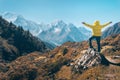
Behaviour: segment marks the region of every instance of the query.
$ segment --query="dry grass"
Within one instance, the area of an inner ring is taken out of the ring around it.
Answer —
[[[56,75],[56,79],[63,79],[70,80],[71,79],[71,75],[72,71],[71,73],[71,68],[66,66],[64,66],[59,70],[61,71],[58,71]]]
[[[81,43],[73,42],[68,42],[64,44],[45,54],[42,54],[38,52],[34,52],[24,56],[18,58],[14,61],[12,62],[8,65],[6,66],[9,66],[9,70],[4,73],[2,72],[0,73],[0,77],[2,76],[7,77],[4,79],[9,80],[10,80],[10,76],[13,80],[14,79],[18,78],[22,76],[24,78],[19,78],[22,80],[27,80],[32,77],[29,76],[33,75],[34,76],[33,79],[38,80],[119,80],[120,78],[120,66],[112,65],[107,66],[103,65],[99,65],[91,68],[83,72],[82,74],[78,73],[73,73],[71,70],[70,66],[67,66],[67,62],[68,64],[69,60],[73,60],[78,58],[82,56],[84,52],[84,50],[87,50],[88,46],[88,42],[85,41]],[[112,40],[115,38],[108,37],[110,38],[104,39],[108,41],[106,41],[102,40],[101,45],[102,43],[102,47],[109,46],[113,46],[111,47],[107,48],[103,50],[103,54],[106,56],[108,55],[112,56],[114,55],[118,55],[120,54],[119,45],[120,40],[117,40],[120,38],[116,38],[114,39],[116,40]],[[96,44],[94,41],[93,44],[96,48]],[[0,69],[2,69],[1,71],[5,70],[1,68]],[[4,68],[4,65],[1,65],[1,67],[3,66]],[[112,45],[114,44],[115,46]],[[117,49],[119,50],[114,50]],[[52,58],[51,56],[52,54]],[[32,74],[29,74],[30,73]]]

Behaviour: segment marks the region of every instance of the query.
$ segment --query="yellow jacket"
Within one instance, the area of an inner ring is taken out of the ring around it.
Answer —
[[[105,23],[107,24],[100,25],[99,21],[97,21],[92,25],[85,23],[83,23],[84,25],[92,29],[92,35],[95,36],[101,36],[102,34],[101,29],[110,24],[112,22]]]

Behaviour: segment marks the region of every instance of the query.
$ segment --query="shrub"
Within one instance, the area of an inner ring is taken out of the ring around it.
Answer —
[[[65,55],[68,51],[69,50],[65,47],[64,49],[63,47],[63,55]]]

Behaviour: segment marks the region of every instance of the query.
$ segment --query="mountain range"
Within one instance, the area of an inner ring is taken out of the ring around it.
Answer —
[[[0,17],[0,80],[82,80],[112,80],[119,80],[120,78],[120,45],[119,23],[107,28],[103,34],[107,34],[105,36],[106,38],[101,39],[101,53],[99,54],[97,52],[94,54],[88,54],[89,48],[88,41],[77,42],[72,42],[68,41],[63,44],[60,46],[58,46],[52,50],[51,50],[47,47],[51,45],[46,46],[47,42],[46,43],[44,42],[40,39],[32,35],[29,31],[30,30],[24,30],[22,26],[17,26],[11,22],[6,21],[4,18]],[[85,32],[86,28],[77,28],[72,24],[66,24],[62,21],[59,21],[59,22],[50,25],[49,29],[44,31],[46,35],[45,36],[49,34],[52,35],[52,38],[58,38],[55,36],[57,35],[61,37],[64,41],[66,37],[62,37],[59,35],[67,35],[69,39],[70,38],[75,35],[79,36],[79,34],[84,35],[82,34],[86,35],[91,34]],[[98,47],[97,46],[95,42],[93,42],[93,43],[94,48]],[[99,57],[99,55],[104,55],[104,58]],[[75,38],[71,38],[74,40],[78,38],[74,37]],[[49,31],[47,30],[51,30],[51,34]],[[95,51],[89,51],[92,53]],[[110,64],[110,63],[114,62],[114,64]],[[53,32],[56,34],[54,36]],[[108,62],[105,61],[106,58]],[[100,63],[101,61],[102,59],[102,64]],[[83,38],[85,37],[81,37],[79,38]],[[43,32],[42,30],[41,33]]]
[[[49,29],[45,31],[43,31],[38,35],[44,42],[44,40],[48,42],[53,43],[56,45],[60,45],[64,43],[65,42],[70,41],[75,42],[73,41],[78,42],[85,40],[86,40],[90,37],[87,36],[91,33],[90,32],[89,30],[88,35],[86,35],[84,34],[83,29],[87,32],[88,31],[84,28],[77,28],[75,25],[71,24],[67,24],[62,21],[58,21],[55,23],[50,25],[53,26]]]
[[[60,45],[68,41],[75,42],[80,42],[86,40],[88,40],[91,35],[91,31],[88,29],[84,27],[78,27],[71,23],[67,24],[64,21],[60,20],[53,22],[50,24],[45,24],[43,23],[39,24],[33,21],[25,19],[22,15],[12,14],[14,13],[4,12],[6,13],[2,13],[1,16],[6,19],[6,20],[15,24],[15,25],[23,27],[24,30],[28,30],[35,36],[39,38],[45,42],[45,43],[55,47],[56,45]],[[109,27],[103,31],[102,39],[103,38],[104,38],[112,34],[119,34],[120,32],[120,22],[117,23]]]
[[[70,23],[71,24],[66,24],[64,21],[60,20],[53,22],[50,24],[42,24],[44,23],[39,24],[30,20],[25,19],[23,16],[7,12],[6,12],[2,14],[1,15],[1,16],[10,22],[11,22],[18,26],[22,26],[24,30],[28,30],[35,36],[36,36],[42,40],[51,44],[56,45],[60,45],[64,43],[64,42],[71,41],[75,41],[79,42],[85,40],[87,40],[90,36],[91,32],[87,29],[83,27],[76,27],[74,24]]]

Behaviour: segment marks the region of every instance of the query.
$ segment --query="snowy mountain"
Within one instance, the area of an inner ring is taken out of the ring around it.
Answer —
[[[8,22],[14,22],[18,16],[19,15],[17,15],[13,13],[5,12],[1,14],[3,18],[7,19]]]
[[[18,26],[22,26],[24,30],[28,30],[35,36],[37,36],[42,30],[41,26],[43,25],[40,25],[32,21],[25,19],[23,16],[11,13],[7,12],[6,12],[2,14],[2,17],[6,19],[8,21],[13,23]]]
[[[79,31],[81,30],[74,25],[72,24],[67,24],[62,21],[58,21],[56,22],[51,24],[51,28],[46,31],[42,31],[39,35],[38,37],[45,41],[52,43],[56,45],[60,45],[64,43],[64,42],[71,41],[79,42],[87,39],[88,37],[88,35],[86,35],[81,31]]]
[[[88,39],[92,34],[92,30],[89,29],[85,27],[79,27],[80,32],[87,36],[86,39],[87,41]]]
[[[22,26],[24,30],[29,30],[33,35],[38,37],[42,40],[46,42],[50,43],[54,45],[54,44],[56,45],[60,45],[65,42],[70,41],[74,41],[78,42],[80,41],[87,40],[91,34],[90,35],[90,31],[83,27],[77,28],[75,25],[71,24],[67,24],[61,20],[53,22],[54,23],[48,24],[42,24],[44,23],[38,24],[35,22],[25,19],[23,16],[7,12],[6,12],[2,14],[2,17],[9,21],[9,22],[13,22],[14,24],[18,26]]]
[[[36,23],[32,21],[29,21],[25,19],[21,16],[18,16],[16,20],[13,22],[19,26],[22,26],[24,28],[22,29],[29,30],[30,30],[31,33],[36,36],[42,31],[39,24]]]

